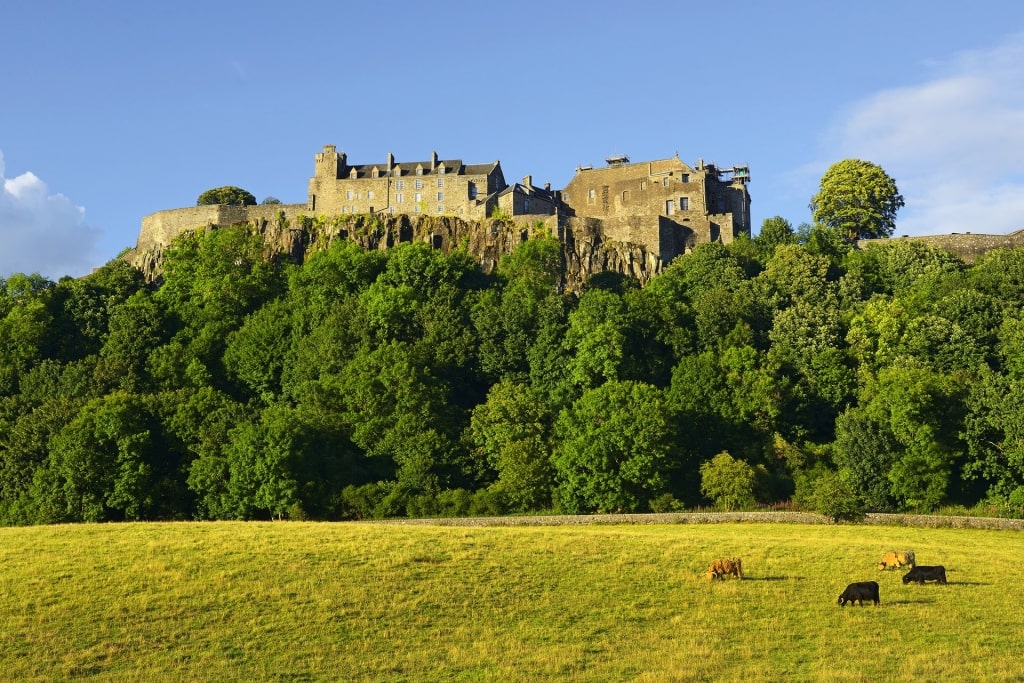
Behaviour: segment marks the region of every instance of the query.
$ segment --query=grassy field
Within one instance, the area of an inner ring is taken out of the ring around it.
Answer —
[[[997,681],[1024,680],[1024,536],[1014,531],[771,524],[643,525],[528,527],[466,527],[301,523],[179,523],[0,528],[0,679],[14,681],[92,680],[121,681]],[[914,549],[919,563],[946,565],[949,585],[902,585],[900,571],[880,572],[874,566],[889,549]],[[848,582],[878,580],[882,605],[838,608],[837,597]],[[742,556],[746,579],[709,582],[700,575],[713,558]]]

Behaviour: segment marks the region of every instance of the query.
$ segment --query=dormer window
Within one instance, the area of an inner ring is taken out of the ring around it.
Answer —
[[[374,178],[378,178],[379,176],[379,172],[378,168],[374,167],[371,172],[371,177]]]
[[[349,175],[350,179],[357,179],[358,177],[358,172],[356,168],[351,169],[351,170]]]
[[[392,171],[392,175],[395,177],[400,177],[401,175],[401,170],[399,166],[395,166],[393,170]]]
[[[442,162],[437,168],[437,172],[440,176],[441,175],[445,174],[446,170],[444,165]]]
[[[423,175],[423,167],[421,166],[417,166],[416,171],[416,175]]]

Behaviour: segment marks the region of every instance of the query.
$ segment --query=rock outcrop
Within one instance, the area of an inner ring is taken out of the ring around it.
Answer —
[[[277,216],[260,217],[244,224],[262,235],[269,256],[283,257],[301,263],[310,254],[327,247],[333,241],[339,239],[352,241],[369,250],[384,250],[404,242],[424,242],[447,254],[463,246],[480,264],[485,273],[493,272],[500,258],[528,239],[550,234],[556,236],[563,245],[565,273],[562,285],[563,291],[578,292],[589,277],[597,273],[612,272],[635,278],[643,285],[663,269],[661,259],[640,245],[609,240],[603,237],[599,228],[583,220],[565,219],[556,224],[554,218],[530,222],[495,219],[480,221],[465,221],[453,216],[392,216],[358,215],[331,217],[295,215],[281,210]],[[149,235],[140,236],[139,246],[125,254],[125,258],[142,271],[147,281],[156,282],[160,279],[165,249],[170,245]],[[204,225],[197,225],[193,231],[218,229],[211,221]]]

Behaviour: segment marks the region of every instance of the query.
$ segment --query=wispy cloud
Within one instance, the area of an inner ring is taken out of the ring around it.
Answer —
[[[46,184],[32,172],[26,172],[14,178],[6,179],[3,154],[0,150],[0,277],[18,272],[29,273],[37,272],[51,279],[58,279],[65,275],[79,276],[88,273],[98,258],[96,246],[100,231],[85,225],[85,210],[61,194],[50,194]]]
[[[840,156],[861,158],[881,165],[896,181],[907,202],[897,219],[897,234],[936,234],[956,232],[1004,233],[1024,227],[1024,34],[1015,34],[994,48],[961,53],[942,63],[932,65],[934,77],[920,84],[882,91],[856,104],[836,126],[834,143]]]

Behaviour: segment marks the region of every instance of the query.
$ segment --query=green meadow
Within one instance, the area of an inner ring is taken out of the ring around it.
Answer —
[[[12,681],[621,681],[1023,681],[1024,611],[1024,537],[1021,532],[850,525],[829,526],[755,523],[514,527],[409,525],[378,523],[224,523],[76,525],[0,529],[0,679]],[[913,549],[920,564],[945,565],[950,584],[902,585],[900,571],[878,572],[875,564],[890,549]],[[850,581],[878,580],[882,605],[837,607],[837,596]],[[701,575],[714,557],[741,556],[746,578],[710,582]]]

